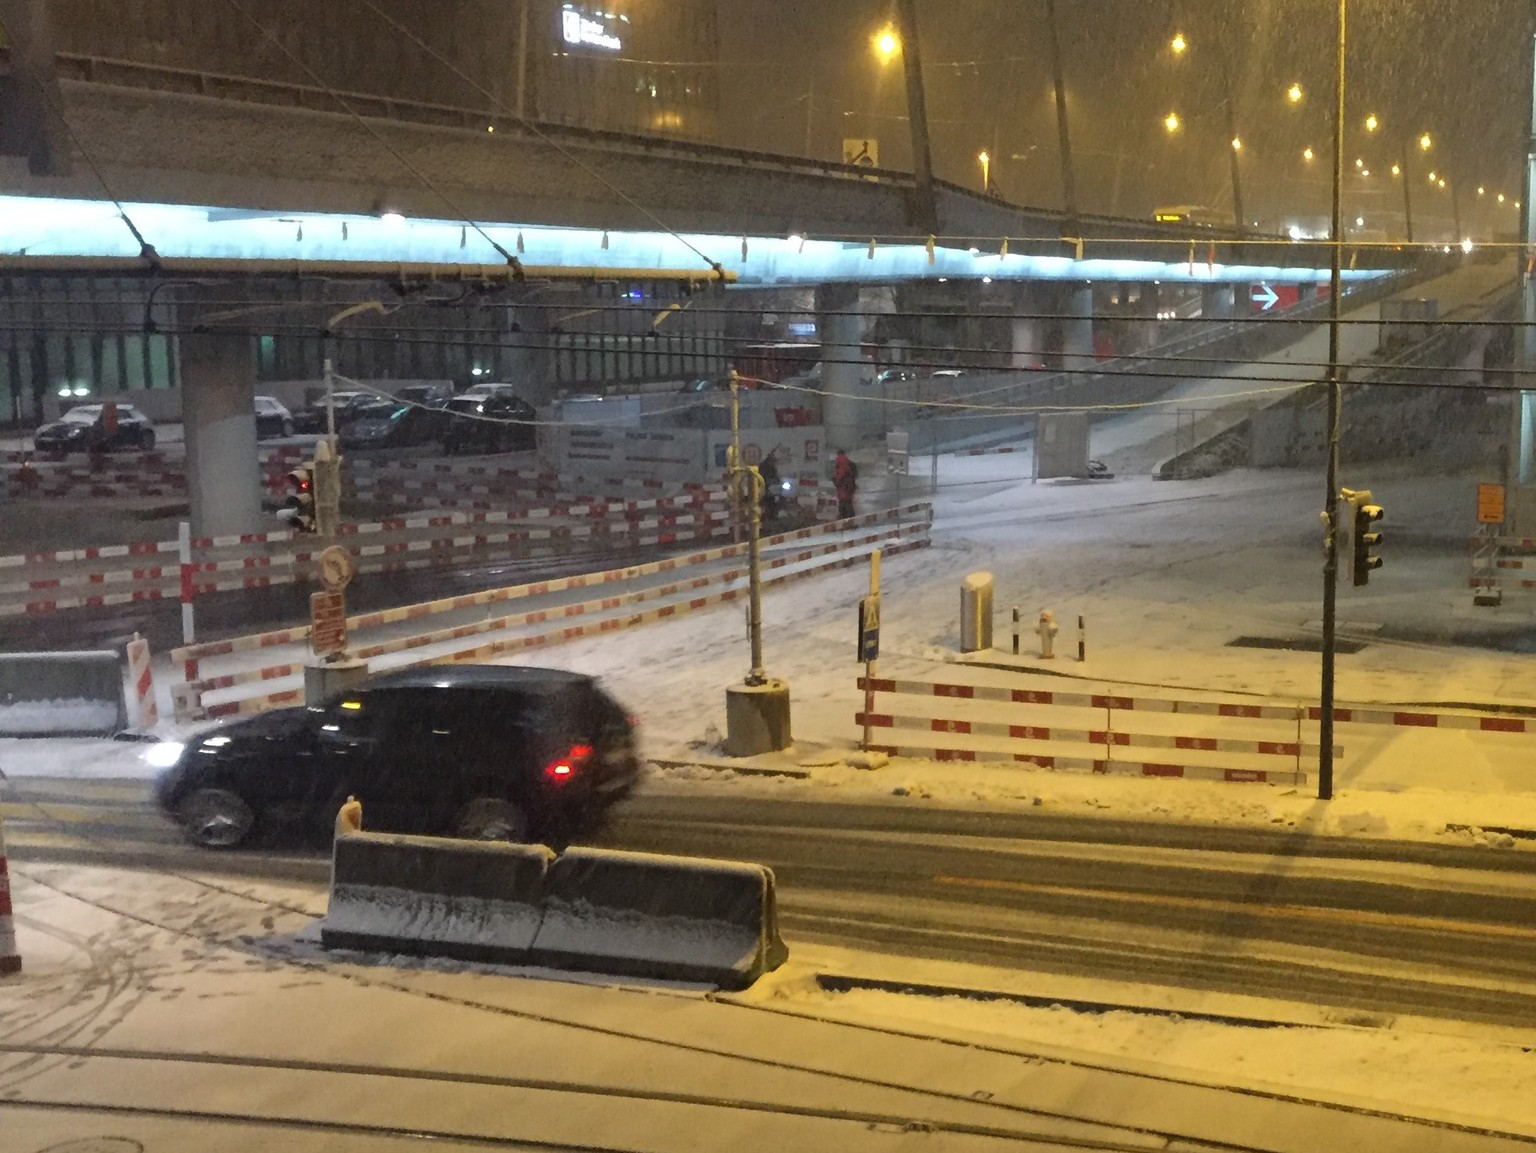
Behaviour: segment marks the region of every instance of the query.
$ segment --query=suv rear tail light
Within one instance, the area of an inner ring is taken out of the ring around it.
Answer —
[[[556,759],[546,766],[544,771],[546,779],[556,784],[565,784],[574,778],[594,751],[590,745],[577,744],[572,746],[565,755]]]

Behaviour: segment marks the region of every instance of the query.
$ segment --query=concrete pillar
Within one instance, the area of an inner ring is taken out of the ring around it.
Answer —
[[[504,349],[507,382],[521,386],[519,392],[530,402],[537,406],[547,404],[552,400],[555,389],[555,369],[549,321],[550,308],[547,302],[531,301],[527,305],[513,307],[507,311],[506,345]]]
[[[822,349],[823,422],[826,428],[828,452],[856,446],[861,439],[875,435],[880,429],[879,413],[863,399],[870,390],[863,380],[862,348],[865,320],[859,310],[859,288],[853,285],[823,285],[816,289],[816,305]]]
[[[1015,312],[1025,315],[1014,315],[1010,321],[1012,339],[1010,365],[1015,368],[1028,368],[1044,364],[1044,337],[1038,317],[1051,311],[1048,307],[1043,307],[1039,292],[1031,284],[1020,284],[1012,295],[1012,304]]]
[[[55,50],[49,6],[29,0],[0,0],[0,20],[12,40],[8,46],[12,62],[8,75],[0,84],[0,152],[27,157],[30,172],[37,176],[65,176],[71,173],[71,150],[55,63]]]
[[[1067,287],[1063,311],[1063,367],[1069,371],[1090,371],[1094,364],[1093,319],[1093,290],[1091,285],[1077,285]]]
[[[1234,286],[1230,284],[1211,284],[1202,287],[1202,318],[1216,320],[1228,320],[1234,318],[1236,295]]]
[[[251,337],[241,334],[190,334],[179,337],[183,420],[193,536],[231,535],[276,530],[280,522],[263,519],[254,407],[254,369]]]

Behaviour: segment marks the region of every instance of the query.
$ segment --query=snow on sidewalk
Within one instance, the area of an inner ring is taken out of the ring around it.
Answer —
[[[219,1135],[220,1149],[273,1148],[271,1126],[339,1125],[356,1135],[392,1129],[442,1134],[445,1149],[488,1139],[571,1145],[594,1141],[634,1150],[888,1149],[890,1133],[907,1133],[907,1148],[1000,1149],[1027,1132],[1079,1139],[1166,1133],[1300,1153],[1351,1141],[1360,1148],[1504,1149],[1514,1144],[1479,1130],[1536,1135],[1531,1048],[1471,1028],[1460,1036],[1317,1023],[1255,1027],[1122,1012],[1097,1014],[949,997],[820,992],[813,979],[820,966],[872,966],[861,954],[811,951],[746,996],[712,999],[684,986],[620,984],[486,966],[323,953],[312,940],[324,893],[300,886],[33,864],[17,870],[18,926],[25,971],[0,984],[0,1075],[8,1137],[87,1137],[111,1109],[114,1133],[145,1134],[172,1118]],[[961,968],[888,959],[917,981]],[[1405,1125],[1396,1115],[1431,1118],[1432,1126]],[[1063,980],[1011,973],[1014,983]]]

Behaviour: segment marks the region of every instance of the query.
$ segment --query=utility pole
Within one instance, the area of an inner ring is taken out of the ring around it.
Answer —
[[[1405,233],[1406,241],[1411,244],[1413,240],[1413,227],[1411,205],[1411,177],[1409,167],[1409,159],[1410,151],[1405,141],[1402,151],[1401,172],[1403,187]]]
[[[814,88],[814,76],[809,81],[805,99],[806,103],[805,133],[803,153],[806,158],[813,158]]]
[[[529,55],[529,7],[532,0],[520,0],[519,13],[515,102],[515,115],[520,120],[526,120],[526,92],[527,70]]]
[[[749,635],[751,668],[742,683],[727,687],[727,727],[726,750],[730,756],[751,756],[785,749],[792,743],[789,687],[786,681],[766,676],[762,645],[760,515],[763,481],[757,467],[743,465],[740,442],[740,377],[733,371],[731,381],[732,407],[732,442],[729,451],[732,493],[738,493],[746,479],[751,507],[749,525]]]
[[[1060,171],[1063,194],[1064,223],[1070,230],[1075,228],[1078,212],[1063,66],[1057,23],[1055,0],[1045,0],[1051,54],[1059,145]]]
[[[909,122],[912,138],[913,166],[915,185],[912,213],[914,224],[926,234],[935,235],[938,231],[937,209],[916,12],[916,0],[897,0],[896,10],[906,82]]]
[[[1509,511],[1504,529],[1510,536],[1530,532],[1532,527],[1521,498],[1522,488],[1531,479],[1530,426],[1531,401],[1530,374],[1536,366],[1536,285],[1533,281],[1532,261],[1536,254],[1536,214],[1532,207],[1532,197],[1536,190],[1536,31],[1532,32],[1532,62],[1527,129],[1527,154],[1520,205],[1520,245],[1517,251],[1517,273],[1521,289],[1521,319],[1514,350],[1517,390],[1512,398],[1509,447],[1506,456],[1506,507]]]
[[[1319,725],[1319,760],[1318,799],[1327,801],[1333,797],[1333,753],[1336,621],[1336,591],[1338,564],[1339,461],[1342,400],[1340,356],[1341,270],[1343,230],[1342,189],[1344,168],[1345,62],[1347,23],[1347,0],[1337,0],[1337,29],[1331,238],[1330,305],[1328,369],[1328,430],[1327,489],[1325,505],[1325,548],[1322,658]]]

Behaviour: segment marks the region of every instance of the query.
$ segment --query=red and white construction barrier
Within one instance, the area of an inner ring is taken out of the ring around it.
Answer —
[[[4,832],[4,821],[0,818],[0,975],[16,974],[21,971],[21,960],[18,950],[14,931],[13,914]]]
[[[942,701],[977,701],[1029,707],[1032,722],[1044,708],[1089,709],[1105,713],[1104,728],[1019,723],[950,716],[940,717],[859,711],[855,722],[876,729],[999,739],[1007,743],[1000,749],[951,743],[893,743],[904,739],[894,731],[892,744],[872,745],[870,750],[939,761],[999,761],[1032,764],[1046,768],[1108,774],[1290,784],[1305,783],[1300,757],[1319,751],[1301,739],[1300,728],[1307,711],[1304,706],[1256,705],[1160,698],[1140,698],[1104,693],[1072,693],[991,686],[859,678],[859,688],[870,692],[913,696]],[[1113,723],[1115,711],[1205,716],[1239,720],[1280,721],[1294,727],[1295,739],[1254,739],[1241,737],[1120,731]],[[1171,749],[1187,752],[1287,758],[1292,764],[1284,768],[1213,765],[1195,760],[1161,761],[1118,758],[1114,750],[1123,749]],[[1018,743],[1091,746],[1103,755],[1059,755],[1052,751],[1019,747]]]
[[[150,651],[148,641],[137,635],[125,646],[128,665],[128,679],[133,701],[132,724],[140,730],[149,730],[157,724],[159,718],[155,694]]]
[[[696,610],[737,600],[748,594],[743,586],[641,611],[557,628],[529,636],[500,638],[493,641],[390,666],[396,668],[423,664],[472,662],[677,617]],[[702,588],[718,582],[744,578],[745,571],[737,569],[678,582],[662,588],[525,613],[394,640],[351,653],[363,659],[461,639],[489,631],[610,612],[633,603]],[[812,575],[818,575],[862,562],[868,546],[881,545],[885,556],[927,546],[929,522],[900,525],[853,541],[840,541],[771,560],[762,566],[764,586]],[[302,701],[303,689],[297,688],[203,706],[202,694],[245,684],[300,676],[303,666],[292,662],[200,680],[176,687],[178,718],[244,715]],[[525,595],[631,578],[640,571],[664,572],[743,551],[742,545],[634,568],[517,587]],[[171,655],[193,669],[199,659],[234,651],[241,641],[264,640],[263,647],[303,640],[308,630],[299,629],[178,650]],[[412,606],[364,616],[372,623],[415,619],[426,606]],[[492,590],[494,594],[473,594],[431,604],[464,607],[485,603],[488,595],[504,600],[512,590]],[[866,521],[893,519],[892,513],[878,513],[843,523],[844,528]],[[835,559],[794,572],[785,569],[826,555]],[[784,535],[784,539],[820,534],[819,528]]]

